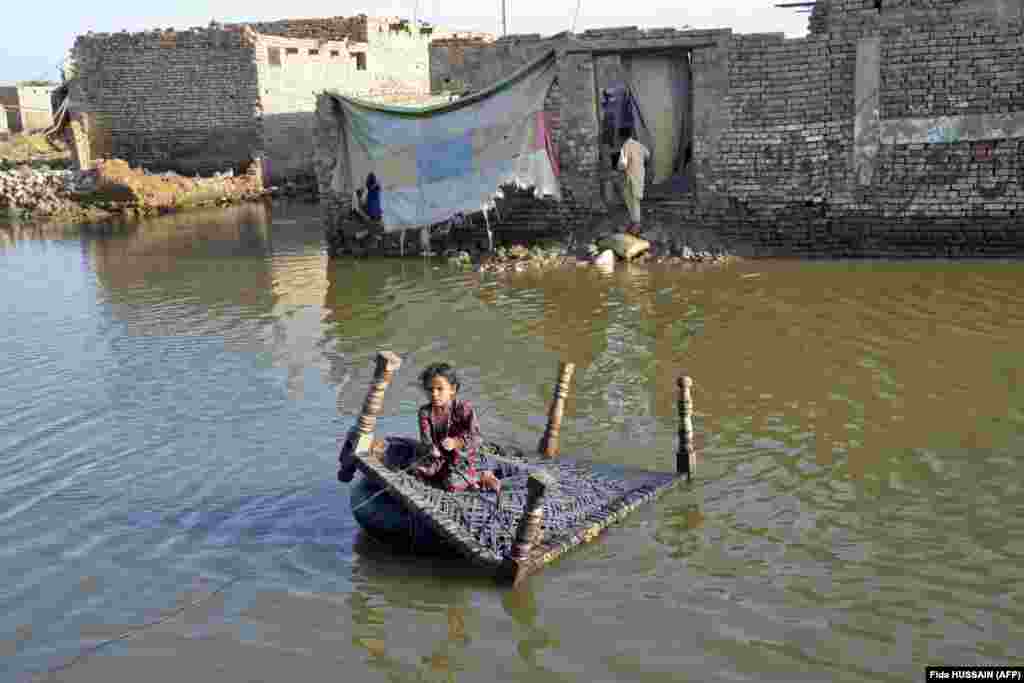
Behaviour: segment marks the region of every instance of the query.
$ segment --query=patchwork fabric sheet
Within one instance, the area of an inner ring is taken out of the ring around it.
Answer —
[[[374,172],[381,187],[382,224],[387,233],[438,224],[460,213],[470,213],[490,208],[502,184],[534,189],[536,195],[561,199],[556,158],[552,147],[549,123],[544,111],[544,101],[556,75],[555,55],[552,51],[520,69],[509,78],[484,91],[450,104],[426,108],[391,107],[377,105],[332,92],[341,107],[342,136],[332,184],[334,191],[348,195],[365,186],[367,175]]]

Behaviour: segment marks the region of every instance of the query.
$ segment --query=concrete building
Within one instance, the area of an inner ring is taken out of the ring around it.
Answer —
[[[589,223],[621,202],[608,184],[614,175],[602,136],[600,93],[614,84],[629,83],[650,112],[666,88],[677,92],[669,119],[646,122],[679,140],[655,143],[682,153],[662,157],[662,178],[668,172],[686,181],[655,188],[644,208],[665,223],[698,224],[757,245],[767,252],[842,255],[992,255],[1024,252],[1024,14],[1023,0],[819,0],[812,9],[807,37],[787,40],[782,33],[736,34],[729,29],[699,30],[612,28],[554,37],[512,36],[485,45],[459,39],[434,41],[430,46],[431,83],[436,92],[455,83],[473,89],[493,83],[548,49],[557,50],[560,72],[546,104],[557,143],[565,202],[557,207],[524,197],[499,203],[504,221],[497,231],[558,231]],[[321,195],[330,237],[344,222],[346,198]],[[331,124],[328,112],[322,112],[326,134]]]
[[[69,84],[71,119],[70,130],[76,162],[85,168],[101,157],[117,157],[153,170],[168,169],[190,174],[212,172],[245,165],[251,158],[262,158],[267,181],[311,176],[312,122],[317,91],[335,89],[367,98],[395,102],[429,99],[428,44],[434,37],[459,35],[400,18],[356,16],[320,19],[298,19],[246,24],[213,25],[184,31],[160,30],[140,33],[90,34],[78,37],[72,51],[73,77]]]
[[[15,85],[0,88],[0,106],[5,112],[5,122],[0,125],[0,131],[6,130],[13,133],[49,128],[53,122],[53,112],[51,104],[51,95],[57,85]]]

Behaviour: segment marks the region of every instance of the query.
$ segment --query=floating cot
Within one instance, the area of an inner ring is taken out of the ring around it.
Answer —
[[[537,456],[527,457],[522,452],[486,442],[479,451],[478,470],[491,470],[502,484],[500,492],[472,490],[454,492],[436,488],[409,472],[417,461],[418,439],[396,436],[375,438],[374,433],[384,394],[401,362],[399,356],[385,350],[377,354],[375,373],[356,425],[349,433],[339,456],[338,480],[352,483],[350,498],[354,518],[372,537],[425,553],[458,554],[500,582],[515,584],[581,543],[593,541],[604,529],[693,476],[695,464],[692,421],[691,378],[679,377],[680,444],[676,456],[676,472],[657,472],[557,456],[564,405],[574,365],[561,362],[545,433],[539,442]]]

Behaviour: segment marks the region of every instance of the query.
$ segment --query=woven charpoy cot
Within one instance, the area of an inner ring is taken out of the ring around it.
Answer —
[[[555,459],[562,412],[573,365],[561,363],[548,425],[534,459],[506,451],[492,443],[480,448],[478,468],[493,471],[502,484],[500,493],[470,490],[455,492],[433,487],[407,471],[415,457],[417,440],[400,437],[373,439],[373,430],[385,391],[401,361],[396,355],[381,351],[377,360],[377,370],[356,428],[351,431],[341,454],[340,481],[351,481],[356,471],[363,476],[362,489],[390,498],[409,518],[409,539],[438,539],[439,543],[502,581],[517,582],[577,545],[593,540],[601,531],[644,504],[691,477],[694,462],[689,378],[680,378],[680,443],[676,472],[655,472],[568,458]],[[373,501],[353,498],[353,509]]]

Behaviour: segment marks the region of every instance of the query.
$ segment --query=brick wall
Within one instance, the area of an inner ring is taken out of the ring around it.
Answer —
[[[367,15],[358,15],[353,17],[335,17],[304,19],[289,19],[265,22],[248,22],[249,26],[258,33],[262,35],[301,39],[332,41],[340,41],[349,40],[353,42],[367,43]]]
[[[18,86],[17,90],[20,113],[20,125],[22,130],[34,130],[47,128],[53,124],[53,118],[51,100],[51,94],[56,86]]]
[[[1024,76],[1023,0],[891,0],[843,0],[819,3],[811,17],[809,37],[788,40],[779,34],[732,35],[731,31],[638,30],[629,26],[575,35],[573,44],[604,50],[658,47],[684,39],[712,45],[691,50],[695,192],[651,210],[673,212],[680,222],[699,223],[772,253],[878,256],[995,255],[1024,252]],[[513,230],[567,229],[605,208],[600,201],[595,87],[621,73],[622,61],[613,56],[561,52],[558,78],[561,124],[558,147],[566,201],[557,208],[516,195],[504,204],[503,227]],[[440,41],[431,48],[431,90],[461,87],[480,89],[500,80],[547,48],[568,46],[566,41],[529,36],[483,45],[467,41]]]
[[[18,85],[0,88],[0,105],[4,106],[3,122],[0,126],[0,130],[12,132],[30,131],[49,127],[53,123],[50,95],[55,86],[28,86]]]
[[[370,36],[367,52],[367,70],[372,76],[373,82],[369,91],[370,96],[423,95],[430,93],[429,56],[430,35],[418,33],[413,27],[395,29],[399,24],[388,25],[387,31],[382,31],[383,26],[379,26],[376,36],[372,33],[374,26],[373,21],[370,25]]]
[[[919,20],[914,26],[881,25],[879,33],[881,46],[879,110],[883,133],[870,184],[856,188],[869,212],[885,217],[887,223],[897,223],[906,217],[931,218],[968,228],[981,221],[1024,217],[1024,72],[1019,55],[1024,39],[1021,19],[993,23],[987,15],[948,22]]]
[[[540,56],[556,44],[554,40],[542,40],[538,34],[513,34],[492,42],[481,38],[459,38],[437,39],[429,45],[429,80],[431,92],[437,93],[448,91],[479,90],[494,84]]]
[[[979,113],[1024,110],[1024,62],[1022,58],[1021,25],[1019,21],[1009,21],[996,24],[977,18],[972,21],[882,27],[881,112],[883,119],[922,116],[956,116]]]
[[[705,172],[704,187],[709,191],[726,193],[739,199],[764,201],[803,200],[825,196],[828,186],[828,150],[825,137],[828,118],[828,80],[827,43],[818,37],[785,41],[781,34],[733,35],[730,45],[729,88],[723,104],[729,124],[720,137],[717,157],[710,160],[710,172]]]
[[[433,32],[394,18],[368,18],[363,15],[349,18],[303,19],[209,27],[185,32],[159,31],[134,34],[102,34],[79,37],[73,56],[78,77],[71,89],[80,133],[89,140],[81,158],[115,156],[156,169],[165,168],[189,172],[208,172],[247,162],[251,155],[261,152],[271,182],[312,175],[312,129],[317,91],[336,90],[373,99],[400,101],[426,97],[429,92],[429,42]]]
[[[78,77],[70,87],[72,101],[87,123],[91,159],[114,156],[154,169],[171,169],[187,173],[206,173],[247,163],[250,154],[261,146],[256,118],[258,100],[253,34],[234,29],[207,28],[184,31],[159,31],[131,34],[91,34],[77,38],[73,51]]]
[[[313,112],[318,91],[336,89],[356,93],[366,93],[373,83],[373,72],[357,70],[356,54],[366,54],[366,44],[345,41],[325,41],[309,39],[294,39],[260,35],[254,54],[258,81],[263,153],[269,182],[275,182],[311,174]]]
[[[313,175],[313,132],[316,94],[325,90],[334,90],[371,99],[401,100],[425,95],[429,92],[428,51],[429,36],[406,30],[400,24],[372,18],[368,23],[369,43],[315,39],[297,39],[274,36],[260,36],[255,54],[262,116],[263,148],[271,182]],[[271,51],[277,52],[272,60]]]

